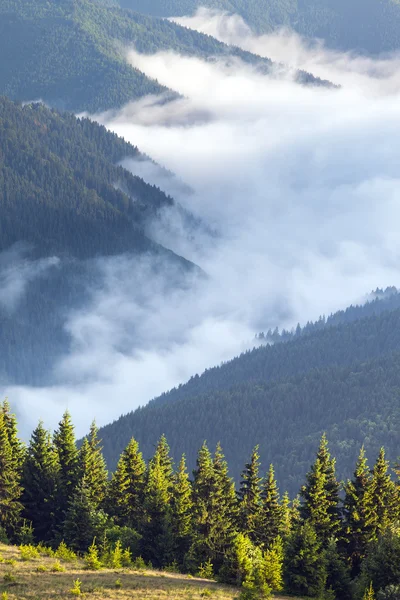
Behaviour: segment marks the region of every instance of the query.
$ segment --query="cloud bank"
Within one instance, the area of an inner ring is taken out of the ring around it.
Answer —
[[[231,357],[253,344],[254,333],[276,325],[290,327],[362,300],[370,289],[400,284],[400,180],[398,168],[400,105],[395,73],[396,58],[374,61],[324,51],[282,34],[255,38],[239,19],[204,12],[184,23],[205,30],[205,20],[215,35],[283,61],[290,58],[292,63],[343,85],[341,90],[303,87],[290,81],[266,78],[238,60],[207,62],[166,52],[146,57],[130,49],[126,58],[138,69],[182,94],[183,98],[163,104],[150,97],[125,106],[121,111],[94,116],[97,120],[132,142],[173,173],[193,191],[175,185],[174,194],[183,207],[208,226],[185,235],[177,214],[167,211],[151,230],[153,238],[199,265],[208,275],[171,290],[168,284],[172,277],[167,268],[155,270],[147,261],[121,257],[102,261],[103,285],[95,288],[86,309],[69,314],[67,326],[74,342],[74,351],[56,367],[57,382],[49,389],[10,388],[7,393],[16,405],[27,427],[39,416],[39,405],[48,425],[53,426],[68,405],[78,426],[78,434],[84,433],[92,416],[102,424],[182,382],[194,374]],[[153,183],[160,183],[156,170],[141,171]],[[138,164],[124,163],[136,173]],[[313,55],[317,69],[310,69]]]

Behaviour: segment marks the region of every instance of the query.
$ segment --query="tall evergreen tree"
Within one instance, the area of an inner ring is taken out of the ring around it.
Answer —
[[[142,555],[144,559],[151,562],[153,566],[160,568],[173,561],[174,557],[174,546],[173,542],[171,521],[170,488],[170,482],[167,475],[164,464],[162,464],[160,454],[156,451],[153,459],[149,462],[144,499],[144,503],[145,521],[142,529],[143,537],[141,546],[142,548]]]
[[[322,437],[315,461],[306,477],[306,484],[301,490],[301,494],[303,501],[300,512],[303,521],[310,520],[322,542],[326,546],[331,536],[336,534],[341,526],[339,504],[339,485],[336,479],[335,470],[335,459],[331,458],[328,448],[327,440],[325,434]]]
[[[160,465],[163,470],[168,482],[171,488],[173,480],[174,479],[173,460],[170,454],[170,448],[167,441],[166,436],[163,434],[160,438],[157,444],[154,455],[150,460],[150,463],[158,460]]]
[[[369,471],[364,448],[362,446],[358,459],[354,473],[353,479],[348,481],[345,486],[345,496],[343,506],[343,526],[345,550],[351,564],[352,571],[352,575],[355,576],[359,574],[362,559],[364,558],[367,544],[369,539],[369,528],[367,524],[368,507],[367,506],[367,492],[370,482]]]
[[[114,516],[117,524],[123,526],[128,526],[139,531],[142,525],[144,510],[143,506],[145,482],[146,466],[142,454],[139,450],[138,442],[132,438],[122,454],[118,463],[117,468],[113,475],[110,483],[107,501],[107,508],[110,514]]]
[[[21,474],[25,455],[25,448],[18,436],[17,420],[15,414],[12,413],[10,404],[6,398],[0,406],[4,416],[4,420],[6,427],[14,464],[14,466],[18,473]]]
[[[97,508],[96,503],[93,502],[90,488],[85,479],[79,481],[69,502],[64,522],[63,537],[68,546],[77,551],[82,552],[86,551],[95,538],[100,539],[104,536],[107,523],[107,516],[102,510]]]
[[[60,468],[59,477],[59,495],[58,502],[60,513],[59,521],[63,520],[61,515],[65,515],[68,505],[74,494],[79,478],[78,452],[75,439],[74,428],[69,412],[67,410],[63,416],[58,429],[54,434],[54,444],[57,451]]]
[[[183,455],[179,464],[178,469],[175,475],[172,495],[171,514],[172,532],[174,543],[174,559],[181,565],[183,565],[184,557],[188,551],[192,540],[193,524],[193,509],[192,488],[186,467],[185,455]]]
[[[237,531],[238,509],[237,497],[233,480],[229,475],[229,469],[220,444],[218,442],[213,461],[213,467],[215,476],[214,507],[216,517],[215,521],[214,540],[214,546],[217,551],[214,561],[214,566],[218,569],[222,566],[225,554],[231,546]]]
[[[25,460],[22,477],[23,494],[22,499],[24,508],[23,515],[26,519],[32,522],[35,540],[49,543],[53,541],[56,527],[57,491],[59,472],[59,466],[58,455],[53,445],[50,434],[40,421],[32,435]]]
[[[101,443],[98,437],[98,429],[94,421],[90,428],[89,437],[84,439],[79,454],[79,471],[80,479],[85,479],[91,499],[97,506],[102,506],[104,502],[108,483],[108,476],[105,461],[102,452]]]
[[[4,530],[8,536],[12,538],[15,534],[20,518],[22,507],[20,500],[21,494],[20,477],[17,469],[9,439],[9,434],[4,413],[0,410],[0,525]]]
[[[273,465],[271,464],[263,486],[262,495],[262,504],[258,529],[257,533],[258,543],[266,549],[270,546],[273,541],[282,533],[283,521],[283,512],[280,503],[279,492],[275,476]]]
[[[392,524],[397,512],[395,483],[391,480],[389,469],[389,463],[385,457],[385,451],[382,447],[372,471],[372,477],[367,489],[365,501],[366,503],[366,525],[369,532],[369,539],[374,540]]]
[[[242,474],[238,495],[239,503],[239,528],[248,535],[253,542],[256,541],[256,532],[260,517],[261,501],[261,488],[260,484],[262,479],[259,475],[259,469],[260,465],[259,458],[258,445],[253,450],[251,455],[250,462],[246,464]]]

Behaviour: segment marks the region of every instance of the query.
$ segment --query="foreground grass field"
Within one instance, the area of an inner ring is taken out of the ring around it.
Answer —
[[[160,599],[183,600],[199,600],[203,598],[214,598],[218,600],[231,600],[239,596],[238,589],[227,586],[223,586],[208,580],[150,570],[138,571],[124,569],[93,571],[84,570],[84,565],[82,561],[70,563],[44,556],[28,560],[22,560],[19,548],[0,544],[0,600],[60,600],[84,595],[86,599],[113,599],[120,600],[131,599],[156,600]],[[81,581],[81,593],[72,591],[76,580]],[[60,572],[55,569],[66,569]]]

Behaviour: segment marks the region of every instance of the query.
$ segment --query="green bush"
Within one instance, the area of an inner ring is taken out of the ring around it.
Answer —
[[[66,545],[64,541],[62,541],[54,553],[54,557],[55,557],[62,560],[66,562],[74,562],[77,560],[77,556],[73,550],[69,549]]]
[[[102,564],[100,560],[98,550],[94,540],[84,557],[85,567],[88,570],[99,570],[102,568]]]
[[[206,579],[210,579],[214,578],[213,565],[210,559],[204,563],[201,563],[198,569],[197,576],[198,577]]]
[[[82,594],[82,590],[81,589],[82,582],[78,579],[76,581],[75,579],[73,586],[70,590],[70,593],[73,595],[78,596]]]
[[[59,560],[56,560],[51,566],[51,571],[54,572],[65,572],[65,567],[61,564]]]
[[[34,546],[30,544],[28,545],[21,545],[19,549],[20,549],[21,560],[26,561],[34,560],[35,559],[40,557],[40,554],[38,549]]]

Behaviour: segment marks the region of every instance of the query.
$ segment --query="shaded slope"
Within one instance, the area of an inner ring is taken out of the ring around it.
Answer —
[[[400,430],[400,309],[379,315],[333,327],[288,342],[254,350],[218,368],[208,371],[201,377],[192,378],[187,384],[102,429],[101,433],[107,459],[113,468],[121,450],[132,435],[138,438],[145,456],[150,456],[158,436],[165,432],[176,460],[185,451],[192,467],[195,459],[194,451],[206,438],[212,446],[218,441],[222,443],[234,476],[238,478],[241,469],[255,443],[259,443],[264,466],[271,461],[276,465],[282,487],[296,493],[311,460],[316,443],[324,430],[328,433],[334,455],[338,457],[339,475],[349,475],[360,446],[364,442],[372,454],[384,443],[393,459],[397,456]]]

